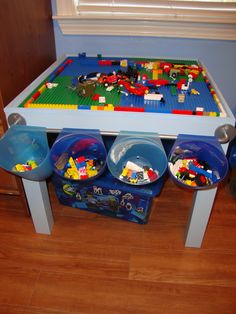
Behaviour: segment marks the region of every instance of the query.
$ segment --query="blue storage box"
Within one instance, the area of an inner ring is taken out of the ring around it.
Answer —
[[[105,215],[122,219],[141,224],[147,223],[150,212],[153,197],[159,194],[163,185],[163,178],[147,186],[130,186],[115,179],[107,170],[102,176],[92,181],[86,182],[75,182],[61,177],[56,174],[53,175],[52,179],[58,199],[64,205]]]

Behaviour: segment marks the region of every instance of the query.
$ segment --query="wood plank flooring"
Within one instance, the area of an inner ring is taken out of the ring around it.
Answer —
[[[220,186],[203,245],[201,249],[184,248],[184,234],[192,199],[192,193],[178,188],[168,179],[160,196],[154,199],[150,219],[148,225],[140,225],[87,212],[61,205],[56,198],[52,185],[49,181],[50,196],[55,220],[55,224],[52,236],[36,234],[30,218],[25,215],[17,198],[13,196],[0,195],[0,314],[67,314],[71,313],[88,314],[170,314],[187,313],[231,314],[236,313],[236,199],[229,191],[228,183]]]

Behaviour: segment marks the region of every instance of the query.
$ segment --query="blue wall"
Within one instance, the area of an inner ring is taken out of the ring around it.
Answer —
[[[96,55],[100,53],[105,56],[131,56],[164,57],[173,57],[198,59],[205,64],[224,96],[235,116],[236,116],[236,41],[208,40],[171,38],[143,37],[127,37],[105,36],[95,36],[63,35],[57,22],[54,20],[54,26],[56,46],[57,56],[70,53],[77,54],[80,52],[85,52],[89,55]],[[51,0],[54,13],[56,15],[55,6],[55,0]]]

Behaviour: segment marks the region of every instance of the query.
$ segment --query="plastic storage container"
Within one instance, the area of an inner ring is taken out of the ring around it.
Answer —
[[[167,166],[167,158],[161,141],[156,133],[146,133],[122,131],[117,137],[110,149],[107,158],[107,165],[112,175],[119,180],[127,184],[134,185],[145,185],[154,182],[162,177],[166,170]]]
[[[213,187],[222,181],[225,177],[228,171],[228,161],[216,137],[204,136],[179,135],[171,151],[169,156],[168,169],[171,176],[177,184],[193,189],[205,189]]]
[[[99,177],[103,172],[105,170],[107,153],[101,136],[98,130],[63,129],[52,146],[51,151],[51,162],[55,173],[63,178],[66,178],[75,181],[87,181]]]
[[[229,156],[230,175],[229,178],[229,190],[232,195],[236,198],[236,140],[234,140],[231,145],[231,148]]]
[[[43,180],[47,178],[52,174],[53,170],[51,166],[50,159],[50,153],[47,138],[46,129],[41,127],[35,127],[18,125],[14,125],[4,134],[0,141],[0,167],[16,175],[29,180],[35,181],[39,181]]]
[[[53,182],[58,199],[64,205],[92,212],[141,224],[144,224],[148,222],[153,197],[158,195],[160,192],[163,184],[163,180],[159,180],[147,186],[139,187],[141,186],[131,186],[117,180],[106,170],[102,176],[92,181],[86,182],[77,182],[65,179],[55,174],[53,176]]]

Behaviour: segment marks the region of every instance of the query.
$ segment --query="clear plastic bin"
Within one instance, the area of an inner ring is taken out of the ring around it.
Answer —
[[[224,179],[228,171],[228,161],[216,137],[206,136],[179,135],[174,145],[173,146],[168,159],[168,168],[170,175],[177,184],[183,187],[194,189],[205,189],[214,187]]]
[[[105,171],[107,153],[101,136],[99,130],[73,129],[64,128],[61,132],[54,143],[51,149],[51,163],[56,174],[64,178],[75,181],[86,181],[94,179],[100,176]]]
[[[161,141],[157,133],[150,133],[132,132],[122,131],[117,137],[109,151],[107,159],[107,165],[112,175],[119,180],[128,184],[135,185],[143,185],[152,183],[162,177],[166,170],[167,166],[167,158]]]
[[[47,137],[46,130],[45,128],[39,127],[16,125],[12,125],[3,136],[0,141],[0,167],[16,175],[29,180],[35,181],[39,181],[44,180],[50,176],[53,171],[50,161],[50,154]]]

